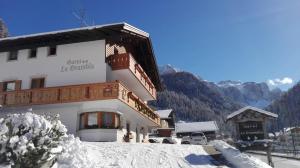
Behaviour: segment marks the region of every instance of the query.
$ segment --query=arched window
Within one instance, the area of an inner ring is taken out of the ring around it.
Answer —
[[[120,127],[120,115],[116,113],[112,112],[86,112],[81,114],[80,113],[80,118],[79,129],[92,129],[101,128],[116,129]]]

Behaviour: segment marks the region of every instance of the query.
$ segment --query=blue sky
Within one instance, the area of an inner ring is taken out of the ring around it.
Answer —
[[[176,0],[166,0],[162,1],[156,0],[132,0],[128,1],[120,0],[97,0],[83,1],[53,0],[49,1],[33,0],[0,0],[0,15],[6,23],[12,36],[70,28],[79,27],[79,22],[71,13],[81,8],[85,9],[88,23],[102,24],[125,21],[150,33],[159,65],[170,64],[180,69],[192,72],[207,80],[215,82],[228,79],[233,80],[262,82],[272,80],[270,83],[285,89],[292,86],[290,78],[295,84],[300,78],[300,1],[296,0],[283,1],[279,0],[253,0],[249,1],[231,0],[224,1],[210,0],[192,0],[188,1]]]

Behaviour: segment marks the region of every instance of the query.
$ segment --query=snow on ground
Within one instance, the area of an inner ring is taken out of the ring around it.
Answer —
[[[299,168],[300,166],[300,160],[289,159],[285,158],[272,156],[272,160],[274,164],[274,167],[277,168]],[[260,159],[266,163],[267,163],[267,156],[255,154],[248,154],[250,155]]]
[[[87,147],[88,155],[92,160],[96,161],[96,167],[102,168],[169,168],[210,168],[219,167],[213,164],[214,159],[207,154],[201,146],[189,145],[182,145],[160,144],[134,144],[126,143],[92,142],[84,142],[85,146]]]
[[[74,138],[74,136],[72,135],[68,135],[70,136],[66,137],[63,147],[63,151],[57,158],[57,165],[55,165],[59,168],[91,168],[95,167],[95,163],[92,159],[88,157],[87,149],[83,143],[78,139],[80,138]]]
[[[256,158],[240,152],[239,150],[231,146],[225,142],[220,140],[216,140],[209,143],[214,146],[217,150],[221,152],[224,157],[233,165],[239,168],[271,168],[270,166],[259,159]]]

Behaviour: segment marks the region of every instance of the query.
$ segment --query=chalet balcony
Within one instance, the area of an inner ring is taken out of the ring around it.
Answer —
[[[148,76],[143,69],[135,60],[130,53],[125,53],[125,54],[121,54],[108,56],[106,62],[111,66],[112,70],[112,77],[111,75],[112,80],[119,80],[123,82],[131,89],[136,91],[135,93],[143,100],[147,101],[156,99],[156,90],[154,85]]]
[[[102,83],[88,84],[65,86],[57,87],[53,87],[34,89],[12,91],[6,92],[0,92],[0,104],[4,107],[30,106],[35,105],[58,104],[64,103],[81,102],[88,101],[105,100],[116,99],[126,104],[137,112],[141,115],[155,123],[156,125],[160,125],[160,119],[158,115],[148,106],[132,92],[127,89],[123,84],[118,81],[114,82],[108,83]]]

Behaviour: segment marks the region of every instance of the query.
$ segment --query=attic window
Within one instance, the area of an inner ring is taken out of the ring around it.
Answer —
[[[35,47],[34,49],[30,49],[29,56],[29,58],[36,58],[37,56],[37,50]]]
[[[48,50],[48,56],[55,56],[57,51],[57,47],[55,46],[50,46]]]
[[[8,59],[6,60],[10,61],[14,61],[18,59],[18,51],[16,50],[14,51],[10,51],[8,57]]]
[[[114,55],[118,55],[119,53],[118,49],[115,47],[114,48]]]

